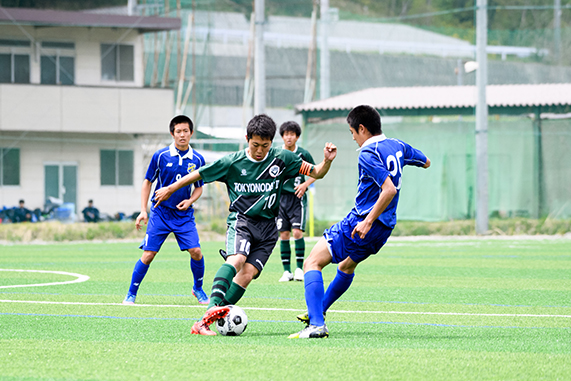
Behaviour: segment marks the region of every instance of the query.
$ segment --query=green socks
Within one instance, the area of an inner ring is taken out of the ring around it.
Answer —
[[[226,263],[220,267],[215,276],[212,287],[212,292],[210,298],[210,302],[207,308],[210,308],[214,306],[218,306],[222,304],[230,287],[233,283],[232,281],[237,272],[233,265]]]
[[[281,240],[280,242],[281,256],[282,264],[285,272],[286,271],[291,272],[291,268],[290,264],[291,258],[291,254],[290,241],[288,240]]]
[[[244,294],[246,290],[246,289],[234,282],[232,282],[232,283],[226,294],[226,295],[223,301],[222,300],[222,305],[235,305],[241,298]]]
[[[295,251],[296,257],[297,267],[303,269],[303,265],[305,250],[305,242],[303,236],[302,238],[294,240],[295,244]],[[283,262],[283,258],[282,256],[282,260]]]

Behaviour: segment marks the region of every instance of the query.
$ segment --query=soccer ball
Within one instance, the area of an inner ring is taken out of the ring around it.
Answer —
[[[247,326],[248,322],[248,318],[243,309],[236,305],[232,305],[229,312],[226,317],[217,321],[216,326],[219,333],[225,336],[238,336],[242,334],[245,330]]]

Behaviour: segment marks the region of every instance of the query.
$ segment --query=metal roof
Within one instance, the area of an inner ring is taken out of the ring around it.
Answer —
[[[149,16],[130,16],[71,11],[50,10],[46,10],[22,8],[10,8],[0,7],[0,24],[14,24],[40,26],[65,27],[98,27],[121,28],[131,28],[146,32],[169,30],[178,30],[181,26],[180,18]]]
[[[466,115],[473,114],[477,101],[477,86],[430,86],[428,87],[399,87],[371,88],[304,104],[296,105],[296,112],[310,117],[314,116],[329,117],[343,116],[354,107],[361,104],[367,104],[381,111],[383,115],[427,115],[450,114]],[[567,113],[571,111],[571,84],[538,84],[534,85],[487,85],[486,96],[490,114],[520,114],[534,112]]]

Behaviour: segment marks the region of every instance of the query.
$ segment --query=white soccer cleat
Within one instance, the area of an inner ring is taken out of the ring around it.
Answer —
[[[283,274],[281,278],[280,277],[279,282],[288,282],[293,280],[293,274],[290,272],[286,270]]]
[[[305,338],[328,338],[329,334],[328,330],[325,324],[322,326],[309,325],[299,332],[290,335],[288,338],[292,339]]]
[[[293,279],[296,281],[304,281],[304,273],[302,269],[300,268],[296,268]]]

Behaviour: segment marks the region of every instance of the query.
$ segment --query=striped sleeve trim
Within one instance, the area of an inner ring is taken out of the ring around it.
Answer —
[[[309,176],[308,175],[310,174],[314,167],[313,165],[307,162],[303,161],[299,171],[300,174]]]

